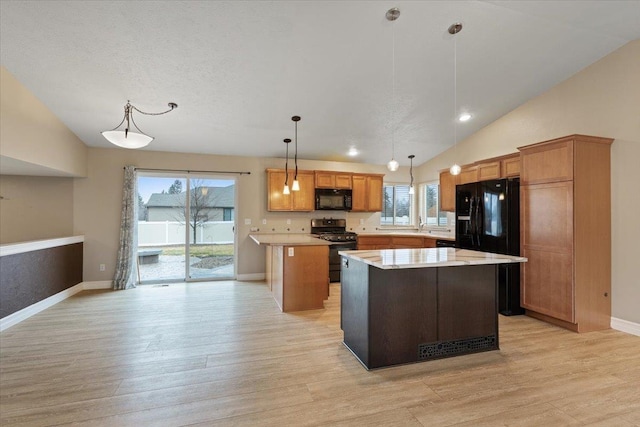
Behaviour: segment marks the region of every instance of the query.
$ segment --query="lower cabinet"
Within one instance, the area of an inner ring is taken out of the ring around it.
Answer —
[[[436,239],[428,237],[418,236],[396,235],[390,234],[392,235],[381,235],[373,236],[369,235],[365,236],[358,236],[357,245],[358,250],[369,250],[392,249],[426,248],[436,248]]]

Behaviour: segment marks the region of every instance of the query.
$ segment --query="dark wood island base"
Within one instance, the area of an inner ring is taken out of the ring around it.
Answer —
[[[344,344],[367,369],[372,369],[499,349],[497,295],[496,264],[424,268],[382,269],[354,259],[343,257],[341,289],[341,326],[344,332]]]

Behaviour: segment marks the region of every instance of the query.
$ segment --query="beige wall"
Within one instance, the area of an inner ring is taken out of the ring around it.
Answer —
[[[73,179],[56,177],[36,177],[1,175],[0,180],[0,194],[2,198],[0,202],[0,243],[4,244],[43,239],[72,236],[73,232]]]
[[[379,225],[380,213],[300,213],[266,212],[266,167],[283,168],[284,159],[238,157],[145,151],[138,150],[90,148],[88,152],[88,177],[74,180],[74,234],[85,234],[84,281],[109,280],[113,278],[118,245],[123,175],[123,166],[133,165],[139,168],[193,170],[247,171],[251,174],[237,176],[237,208],[236,212],[238,253],[237,271],[239,275],[263,274],[265,270],[264,249],[258,246],[248,237],[251,227],[259,227],[261,232],[309,232],[311,218],[323,217],[346,218],[348,227],[356,231],[371,230]],[[350,163],[311,161],[300,160],[299,169],[322,170],[336,170],[357,172],[384,173],[388,172],[384,166],[378,166]],[[106,271],[99,272],[99,264],[106,264]],[[245,225],[245,219],[251,219],[251,225]],[[262,224],[263,219],[267,219],[267,225]]]
[[[87,172],[86,154],[87,148],[59,119],[26,88],[11,75],[4,67],[0,66],[0,152],[2,157],[3,175],[14,165],[19,165],[22,170],[30,170],[32,175],[53,175],[75,177],[85,176]]]
[[[461,164],[517,151],[517,147],[575,133],[615,138],[612,148],[612,225],[603,223],[602,227],[612,226],[612,316],[640,324],[640,282],[637,257],[640,232],[637,216],[640,209],[638,186],[640,182],[640,65],[640,39],[626,45],[540,96],[529,101],[460,143],[455,147],[419,167],[418,174],[421,181],[437,179],[438,170],[447,168],[455,161]]]

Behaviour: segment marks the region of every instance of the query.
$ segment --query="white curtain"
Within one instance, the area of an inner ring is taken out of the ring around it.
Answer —
[[[124,178],[120,238],[115,277],[113,283],[113,289],[120,290],[132,288],[136,288],[137,266],[137,209],[138,204],[137,195],[137,180],[135,166],[126,166],[124,172]]]

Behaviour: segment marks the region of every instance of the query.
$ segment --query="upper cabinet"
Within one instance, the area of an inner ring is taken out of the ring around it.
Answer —
[[[440,210],[443,211],[454,212],[455,210],[456,181],[456,176],[452,175],[449,170],[444,170],[440,172],[440,187],[439,191],[440,205]]]
[[[344,172],[322,171],[315,171],[315,188],[340,189],[352,189],[352,174]]]
[[[377,212],[382,211],[382,197],[383,179],[384,175],[374,174],[352,174],[352,211],[371,212]]]
[[[268,201],[268,211],[313,211],[315,208],[315,177],[313,171],[306,171],[298,170],[298,180],[300,187],[300,191],[292,191],[287,195],[283,194],[283,190],[285,181],[285,171],[280,169],[267,169]],[[289,171],[288,179],[290,189],[294,181],[295,171]]]
[[[439,175],[440,189],[440,210],[444,211],[455,212],[455,201],[456,185],[489,180],[516,177],[520,176],[520,153],[515,153],[509,155],[483,160],[467,165],[462,166],[461,173],[455,177],[447,170],[442,170]]]

